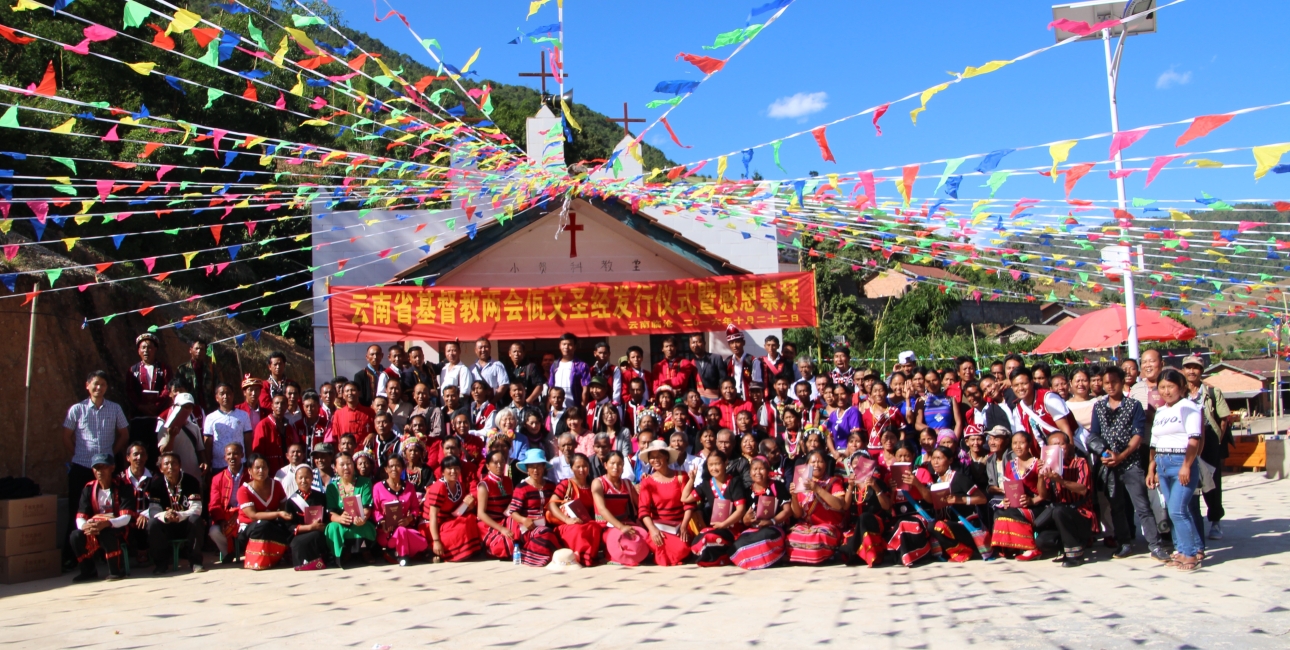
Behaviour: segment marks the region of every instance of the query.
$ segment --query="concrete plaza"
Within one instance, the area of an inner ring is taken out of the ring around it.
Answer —
[[[795,567],[746,572],[733,568],[602,567],[559,573],[491,561],[449,565],[375,566],[307,573],[278,569],[258,573],[222,566],[205,573],[152,577],[148,569],[117,583],[70,584],[71,576],[0,588],[0,646],[27,648],[367,648],[386,644],[395,650],[436,645],[456,647],[621,648],[643,643],[663,648],[781,647],[819,645],[895,648],[961,648],[967,646],[1045,648],[1163,647],[1174,648],[1290,648],[1290,551],[1290,481],[1270,482],[1257,473],[1225,477],[1226,539],[1210,543],[1210,557],[1200,571],[1188,574],[1163,568],[1144,555],[1115,561],[1101,548],[1096,561],[1071,570],[1049,562],[937,563],[913,568]]]

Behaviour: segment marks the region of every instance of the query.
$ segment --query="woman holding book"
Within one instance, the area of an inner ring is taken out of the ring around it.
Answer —
[[[464,479],[461,462],[454,456],[445,456],[440,467],[442,478],[428,488],[422,514],[426,520],[422,527],[422,534],[430,538],[432,551],[436,562],[443,561],[456,562],[468,559],[481,549],[480,533],[474,513],[475,499]]]
[[[791,518],[790,492],[782,482],[771,480],[771,468],[766,458],[759,456],[751,460],[750,471],[752,482],[748,497],[749,504],[744,511],[742,523],[745,528],[734,541],[730,559],[735,565],[747,570],[763,569],[778,563],[786,555],[786,539],[784,530]]]
[[[854,528],[839,551],[848,562],[863,561],[871,568],[877,566],[883,560],[887,547],[885,534],[891,522],[892,490],[888,482],[886,465],[866,455],[852,461],[852,474],[847,484],[846,502],[855,506]],[[894,448],[898,442],[897,434],[889,429],[884,435],[884,443]],[[892,463],[896,462],[893,453]]]
[[[489,557],[510,560],[513,552],[514,538],[506,518],[506,510],[512,497],[513,483],[508,473],[510,459],[507,451],[499,449],[490,453],[487,460],[487,471],[478,484],[477,488],[476,509],[477,524],[483,549]]]
[[[596,562],[601,546],[603,528],[594,519],[595,503],[590,482],[591,465],[588,456],[575,452],[572,464],[573,476],[558,483],[548,504],[548,519],[556,524],[555,528],[564,547],[571,549],[581,566],[593,566]]]
[[[918,492],[917,499],[932,506],[929,514],[935,519],[931,522],[930,533],[948,559],[954,562],[965,562],[971,558],[976,543],[970,530],[981,530],[979,522],[974,524],[969,521],[969,517],[975,517],[975,506],[984,504],[987,499],[972,479],[970,473],[958,465],[956,453],[946,447],[940,445],[931,451],[929,464],[931,471],[930,482],[925,483],[916,479],[911,485]],[[984,548],[984,535],[981,539]]]
[[[406,467],[402,457],[391,455],[385,467],[386,479],[373,487],[373,503],[374,519],[377,525],[377,544],[388,553],[392,550],[400,566],[407,566],[411,558],[425,551],[428,546],[424,535],[417,527],[422,504],[417,495],[415,486],[403,479]]]
[[[810,452],[807,463],[796,470],[792,490],[793,498],[790,503],[793,516],[799,523],[792,527],[788,535],[788,556],[790,563],[818,565],[831,560],[842,540],[842,527],[845,517],[846,504],[845,500],[846,490],[843,480],[832,476],[827,462],[828,452],[818,448]]]
[[[291,557],[297,571],[321,570],[326,567],[324,560],[327,546],[327,540],[323,531],[327,524],[323,516],[326,509],[326,498],[324,493],[313,489],[313,469],[307,466],[302,466],[295,471],[297,491],[282,503],[282,510],[290,514],[294,535],[290,541]]]
[[[377,530],[371,520],[372,508],[372,484],[370,479],[358,476],[354,460],[346,455],[340,455],[335,460],[336,477],[326,488],[326,507],[329,514],[328,523],[324,531],[338,564],[342,569],[348,546],[365,540],[374,544]]]
[[[674,472],[670,467],[679,460],[679,453],[660,440],[655,440],[637,454],[641,461],[648,463],[652,471],[639,481],[638,518],[647,531],[646,541],[653,552],[656,564],[660,566],[672,566],[681,564],[690,554],[689,544],[691,537],[692,506],[683,502],[682,495],[691,488],[691,479],[688,474]]]
[[[695,504],[697,512],[695,517],[700,533],[691,544],[691,552],[696,555],[699,566],[718,566],[731,564],[730,557],[734,549],[733,545],[742,527],[743,516],[748,504],[747,489],[740,478],[729,476],[726,468],[728,457],[721,450],[715,450],[705,459],[709,476],[708,480],[699,480],[687,485],[682,494],[683,502]]]
[[[648,532],[636,523],[638,498],[635,486],[622,478],[625,465],[624,456],[617,450],[612,450],[605,462],[605,474],[592,482],[592,492],[597,522],[604,528],[602,538],[607,560],[612,563],[628,566],[637,566],[650,552],[645,540]]]
[[[238,537],[238,555],[244,556],[244,568],[259,570],[271,568],[281,559],[292,539],[292,531],[288,522],[292,519],[291,515],[279,509],[286,497],[282,485],[274,479],[268,459],[254,452],[248,459],[250,480],[239,487],[238,494],[240,531]]]
[[[927,485],[933,482],[930,470],[913,464],[914,456],[908,448],[903,446],[896,450],[895,459],[889,469],[889,484],[892,488],[890,536],[887,542],[887,550],[895,550],[902,564],[908,568],[933,552],[932,539],[929,529],[933,526],[933,519],[924,507],[916,501],[922,496],[915,484]]]
[[[1011,438],[1012,459],[1004,463],[1002,483],[1005,494],[996,511],[992,533],[992,545],[1006,555],[1015,554],[1017,561],[1033,561],[1042,555],[1036,543],[1034,533],[1034,521],[1047,505],[1043,496],[1044,487],[1039,479],[1040,462],[1036,456],[1037,444],[1027,431],[1016,431]]]
[[[514,490],[507,511],[510,529],[516,544],[520,545],[521,562],[528,566],[543,567],[550,562],[552,554],[561,547],[560,537],[556,531],[548,525],[546,517],[549,502],[557,485],[545,479],[548,463],[544,453],[539,449],[530,449],[516,466],[528,475]]]

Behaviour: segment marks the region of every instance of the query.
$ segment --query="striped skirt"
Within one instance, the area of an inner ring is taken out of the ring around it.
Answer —
[[[690,545],[690,552],[696,556],[698,565],[705,567],[731,565],[731,555],[734,550],[735,536],[731,530],[723,529],[707,528],[698,534],[692,541]]]
[[[476,519],[483,549],[486,555],[493,558],[509,560],[513,558],[513,541],[495,529]]]
[[[1038,549],[1035,541],[1033,524],[1034,514],[1029,508],[1008,508],[996,510],[991,537],[991,543],[993,547],[1029,551]]]
[[[927,521],[917,515],[907,515],[896,520],[892,526],[892,531],[886,545],[887,550],[896,550],[904,567],[909,567],[929,555],[939,555],[940,548],[928,531]]]
[[[242,530],[239,538],[244,550],[244,569],[261,570],[271,568],[279,562],[287,550],[293,536],[292,529],[282,521],[256,521]]]
[[[781,527],[772,525],[762,528],[750,528],[741,533],[733,544],[734,550],[730,557],[736,566],[746,570],[752,570],[768,568],[783,559],[787,552],[785,535]]]
[[[560,536],[555,529],[547,526],[534,526],[527,531],[521,532],[516,524],[512,521],[511,526],[516,542],[520,544],[521,563],[527,566],[544,567],[549,563],[554,552],[562,547]]]
[[[788,556],[789,562],[797,564],[819,565],[832,559],[841,543],[843,536],[837,527],[827,524],[813,526],[805,523],[799,523],[791,528],[787,536]]]

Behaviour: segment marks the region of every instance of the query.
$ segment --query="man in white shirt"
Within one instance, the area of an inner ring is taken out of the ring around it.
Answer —
[[[123,577],[121,541],[123,530],[129,525],[136,502],[130,486],[113,483],[114,460],[110,454],[101,453],[92,456],[91,467],[95,480],[83,486],[78,496],[79,504],[75,511],[75,529],[70,533],[69,545],[79,559],[80,573],[72,582],[85,582],[98,580],[93,553],[88,552],[89,541],[92,537],[96,542],[95,546],[103,551],[108,568],[108,580],[117,580]]]
[[[573,477],[572,463],[576,446],[576,438],[571,434],[566,432],[559,436],[557,445],[559,452],[556,458],[552,460],[548,466],[548,480],[558,483],[559,481]]]
[[[202,430],[193,416],[195,401],[190,393],[179,393],[175,396],[173,405],[162,413],[157,426],[158,448],[162,453],[173,452],[180,458],[183,472],[193,477],[202,477],[209,466],[206,459]]]
[[[811,401],[819,399],[819,392],[815,380],[815,363],[808,358],[804,356],[797,360],[798,373],[800,376],[790,387],[790,395],[796,395],[796,385],[806,383],[811,389]]]
[[[1018,400],[1009,413],[1013,432],[1027,431],[1042,445],[1046,442],[1048,435],[1059,431],[1066,434],[1069,440],[1075,440],[1078,426],[1064,400],[1054,392],[1034,386],[1030,369],[1020,368],[1012,373],[1012,388]]]
[[[214,474],[225,468],[227,464],[223,457],[223,450],[231,443],[241,443],[244,449],[250,448],[252,427],[247,412],[234,407],[232,390],[228,385],[220,383],[216,388],[215,393],[218,409],[206,415],[203,427],[203,440],[205,448],[211,452],[206,456]]]
[[[298,489],[295,478],[296,473],[299,468],[309,466],[306,459],[305,448],[302,444],[296,443],[289,446],[286,453],[288,464],[277,471],[274,478],[282,485],[284,492],[289,498],[294,495]]]
[[[440,371],[440,391],[449,386],[457,386],[462,394],[468,393],[472,379],[470,369],[460,362],[461,353],[459,343],[455,341],[450,341],[444,344],[444,355],[445,361]]]
[[[472,380],[480,380],[488,384],[495,394],[505,385],[509,384],[510,378],[505,365],[491,356],[491,345],[487,338],[479,338],[475,344],[475,349],[478,359],[470,368],[470,373]]]

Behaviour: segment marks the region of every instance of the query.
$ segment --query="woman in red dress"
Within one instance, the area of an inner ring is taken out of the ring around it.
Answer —
[[[477,488],[477,523],[484,551],[490,557],[508,560],[512,559],[514,540],[514,536],[508,525],[506,512],[514,490],[511,478],[506,475],[510,456],[504,451],[493,451],[489,456],[487,462],[487,472],[480,481]]]
[[[686,474],[677,474],[670,466],[678,461],[679,453],[660,440],[654,440],[637,455],[640,460],[649,464],[653,471],[639,481],[638,517],[648,533],[647,542],[653,552],[656,564],[660,566],[672,566],[682,564],[690,555],[689,543],[692,536],[690,529],[692,513],[691,507],[683,504],[682,493],[691,487],[691,478]]]
[[[604,464],[606,473],[591,483],[597,521],[604,527],[603,542],[608,562],[626,566],[638,566],[650,553],[646,540],[647,531],[636,523],[638,499],[635,486],[622,478],[625,462],[623,456],[618,450],[613,450]]]
[[[1036,457],[1037,445],[1033,438],[1026,431],[1018,431],[1012,435],[1011,443],[1014,459],[1004,463],[1003,482],[1019,481],[1023,489],[1017,503],[1013,503],[1005,497],[996,510],[991,537],[992,546],[1008,556],[1015,554],[1018,561],[1030,561],[1039,558],[1042,554],[1035,541],[1034,521],[1048,504],[1040,497],[1039,478],[1040,463]]]
[[[832,559],[842,540],[842,525],[845,518],[845,500],[846,490],[842,478],[830,476],[826,459],[827,451],[816,449],[811,452],[805,465],[798,468],[797,472],[807,472],[811,475],[799,481],[796,476],[791,490],[794,496],[790,503],[794,517],[799,521],[788,533],[788,558],[791,563],[817,565]]]
[[[871,454],[878,454],[883,448],[882,438],[885,431],[892,429],[899,431],[904,429],[906,425],[906,420],[899,408],[890,404],[887,398],[888,394],[888,389],[885,383],[876,379],[870,387],[866,407],[862,409],[861,416],[862,427],[866,433],[866,439],[867,448]]]
[[[768,568],[778,562],[786,555],[786,542],[784,528],[792,516],[789,500],[791,495],[782,481],[772,480],[769,461],[763,456],[758,456],[751,461],[750,470],[752,485],[749,491],[749,504],[743,515],[743,523],[746,528],[735,541],[731,559],[735,565],[747,570]]]
[[[479,550],[481,546],[478,527],[472,510],[475,498],[470,492],[462,478],[461,464],[455,456],[445,456],[440,467],[442,478],[427,489],[423,512],[426,521],[422,526],[422,533],[431,540],[431,546],[436,562],[447,561],[453,562],[467,560]]]
[[[721,450],[715,450],[705,459],[709,478],[698,482],[697,487],[688,484],[683,492],[683,501],[696,504],[696,519],[701,531],[691,545],[691,552],[696,556],[699,566],[719,566],[731,564],[730,557],[734,550],[734,543],[742,528],[743,515],[748,503],[748,493],[740,477],[731,477],[726,471],[727,457]],[[750,433],[745,440],[753,438]]]
[[[559,482],[548,505],[548,516],[553,523],[557,522],[556,530],[564,546],[572,550],[581,566],[594,566],[600,551],[603,528],[594,520],[595,504],[590,483],[590,461],[583,453],[575,453],[572,464],[573,476]]]
[[[287,549],[293,535],[291,525],[292,515],[279,509],[286,497],[282,485],[273,478],[269,462],[264,456],[254,453],[247,459],[251,480],[241,485],[238,490],[240,533],[238,537],[239,555],[244,556],[244,567],[255,570],[272,568],[281,558]]]
[[[552,554],[561,547],[560,538],[556,531],[547,525],[546,514],[547,508],[556,486],[545,479],[548,463],[544,453],[538,449],[528,449],[517,466],[528,475],[514,491],[507,510],[511,532],[520,549],[521,562],[528,566],[543,567],[550,562]]]

